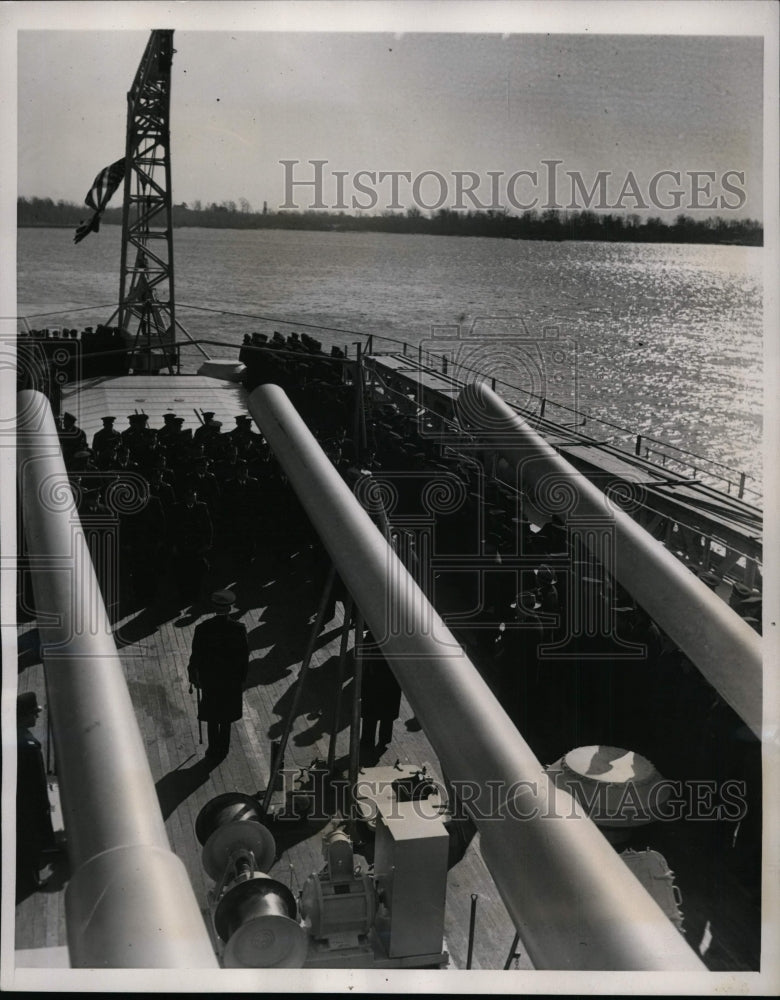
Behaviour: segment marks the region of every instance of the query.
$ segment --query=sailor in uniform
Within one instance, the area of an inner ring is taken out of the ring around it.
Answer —
[[[200,456],[193,462],[194,468],[190,475],[185,480],[185,487],[190,486],[196,490],[199,498],[207,505],[210,515],[214,516],[220,496],[220,490],[217,478],[209,469],[209,464],[206,456]]]
[[[165,438],[166,457],[170,467],[175,472],[185,463],[189,449],[192,443],[192,429],[183,429],[184,417],[174,417],[171,422],[173,430]]]
[[[255,457],[261,443],[261,437],[252,430],[252,418],[244,413],[235,417],[236,427],[227,433],[226,437],[236,449],[239,457],[249,460]]]
[[[258,481],[248,475],[248,465],[242,458],[236,462],[236,477],[226,483],[224,489],[225,511],[230,529],[230,540],[233,547],[251,562],[255,556],[256,543],[261,521],[261,509],[262,491]]]
[[[203,412],[203,424],[194,430],[193,437],[193,443],[197,445],[202,445],[204,450],[207,455],[211,454],[220,435],[222,425],[220,421],[214,419],[215,415],[212,411]]]
[[[181,598],[190,603],[200,599],[204,579],[209,569],[207,555],[213,544],[213,532],[212,523],[207,506],[198,499],[196,490],[191,487],[185,487],[182,502],[176,504],[171,508],[170,525],[172,532],[172,552],[174,560],[174,569]]]
[[[149,458],[156,445],[156,432],[147,426],[148,414],[141,413],[139,414],[132,414],[127,418],[131,425],[121,434],[123,444],[129,451],[134,461],[144,465],[148,464]]]
[[[136,472],[139,468],[138,463],[134,461],[134,457],[129,449],[126,445],[122,444],[116,450],[112,470],[116,472],[123,473]]]
[[[161,447],[167,447],[171,439],[175,436],[176,430],[176,414],[170,411],[163,414],[163,426],[156,431],[158,443]]]
[[[115,416],[105,416],[101,418],[103,425],[102,429],[96,432],[93,438],[92,449],[95,454],[99,455],[119,445],[121,440],[121,433],[114,428]]]
[[[135,599],[144,604],[152,604],[156,597],[159,574],[160,557],[165,536],[166,520],[162,502],[149,488],[149,495],[122,515],[120,519],[120,532],[122,569],[127,571]]]
[[[170,481],[165,478],[166,467],[158,462],[149,472],[148,481],[149,491],[150,497],[156,498],[160,503],[164,513],[168,512],[175,502],[175,491]]]
[[[64,459],[67,464],[74,455],[89,449],[85,432],[77,426],[75,415],[68,412],[62,414],[61,427],[57,430]]]
[[[229,443],[220,457],[214,463],[213,472],[223,493],[226,486],[231,480],[237,479],[237,474],[239,458],[238,452],[235,446],[231,443]]]

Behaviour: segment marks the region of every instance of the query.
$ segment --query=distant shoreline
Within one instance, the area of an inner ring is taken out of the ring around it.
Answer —
[[[676,236],[675,232],[664,232],[662,238],[650,238],[637,235],[574,235],[558,234],[518,235],[496,232],[463,232],[433,229],[398,230],[379,225],[341,226],[306,225],[300,223],[293,226],[286,224],[242,225],[199,222],[179,222],[174,224],[174,229],[200,228],[238,231],[253,230],[290,230],[310,232],[338,232],[343,234],[367,232],[375,232],[406,235],[452,236],[506,239],[518,242],[598,242],[640,244],[680,244],[744,246],[763,247],[763,231],[756,237],[748,239],[720,238],[714,233],[711,238],[696,238]],[[75,229],[78,223],[26,221],[17,223],[17,229]],[[120,223],[105,219],[100,222],[102,226],[120,226]]]
[[[342,211],[269,211],[264,203],[262,211],[254,211],[249,202],[244,199],[239,207],[232,201],[204,205],[199,202],[172,204],[172,228],[212,228],[224,230],[262,229],[337,232],[382,232],[415,235],[474,236],[518,240],[698,244],[763,246],[763,225],[755,220],[714,217],[698,220],[681,212],[670,223],[658,217],[641,218],[637,213],[598,213],[594,211],[549,209],[511,214],[504,211],[484,210],[461,212],[443,208],[426,214],[416,208],[373,215],[352,214]],[[75,228],[91,219],[92,210],[78,204],[37,197],[18,197],[17,202],[17,227],[25,228]],[[122,225],[122,207],[106,208],[99,219],[102,225]]]

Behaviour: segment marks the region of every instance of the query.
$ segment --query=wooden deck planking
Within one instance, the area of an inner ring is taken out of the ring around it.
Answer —
[[[135,685],[135,708],[154,778],[159,783],[169,775],[190,769],[202,758],[205,745],[199,746],[194,700],[187,692],[186,665],[195,624],[178,626],[175,618],[160,625],[156,633],[126,647],[122,657],[127,676]],[[194,835],[194,821],[201,807],[215,795],[228,790],[255,792],[265,787],[270,763],[269,726],[282,721],[276,710],[280,698],[295,684],[300,663],[294,663],[287,674],[268,683],[257,681],[246,691],[244,720],[234,726],[230,755],[172,809],[165,822],[172,848],[185,863],[201,906],[205,909],[210,880],[203,874],[199,848]],[[464,968],[471,892],[479,892],[474,968],[502,968],[514,930],[482,860],[477,837],[462,860],[449,874],[446,940]],[[17,909],[17,939],[30,948],[30,934],[38,946],[64,943],[64,892],[46,891],[44,927],[23,903]],[[381,760],[386,763],[396,760],[426,764],[436,774],[439,765],[423,733],[407,729],[413,713],[403,698],[400,719],[396,722],[392,743]],[[322,867],[318,836],[314,836],[281,853],[271,873],[298,891],[309,873]],[[327,756],[327,733],[308,745],[298,745],[294,739],[308,730],[305,710],[293,726],[286,764],[304,766],[315,756]],[[43,701],[42,670],[36,666],[21,673],[19,690],[35,689]],[[445,397],[453,396],[453,380],[431,371],[426,380]],[[321,666],[330,654],[338,654],[338,635],[314,655],[312,669]],[[242,617],[250,630],[258,626],[264,610],[260,605],[250,608]],[[258,664],[269,651],[277,653],[284,644],[279,642],[252,651],[253,663]],[[348,752],[348,728],[341,728],[337,742],[337,759]],[[398,366],[408,376],[414,363],[405,358]],[[180,402],[173,406],[189,420],[193,413]],[[696,502],[688,490],[669,489]],[[160,412],[168,407],[167,400],[160,399]],[[98,421],[98,406],[89,417]],[[166,720],[173,732],[166,735]],[[211,404],[220,418],[219,405]]]
[[[465,947],[460,946],[468,938],[468,922],[471,891],[480,891],[479,923],[485,940],[475,946],[475,968],[501,967],[514,930],[476,848],[472,846],[451,875],[449,895],[452,906],[448,910],[445,932],[451,948],[457,945],[461,965],[465,963]],[[283,721],[276,713],[279,701],[286,693],[291,694],[298,678],[299,665],[295,664],[289,674],[269,684],[257,684],[247,690],[245,697],[245,717],[237,726],[230,756],[213,774],[231,779],[238,790],[252,792],[266,787],[271,742],[267,732],[276,720]],[[411,709],[404,697],[399,718],[394,727],[393,739],[381,760],[389,762],[398,759],[427,766],[429,771],[439,777],[437,760],[422,731],[406,727],[413,718]],[[297,891],[310,873],[323,867],[319,837],[313,836],[300,841],[294,848],[281,852],[270,873]],[[295,720],[285,757],[286,767],[307,765],[314,757],[327,757],[328,734],[324,733],[309,745],[300,745],[296,738],[310,730],[306,709],[310,702],[304,691],[301,715]],[[342,607],[337,604],[337,615],[325,628],[333,637],[313,653],[310,678],[330,657],[338,654],[340,639],[338,628],[342,622]],[[337,744],[337,758],[346,756],[348,749],[348,728],[341,728]],[[250,630],[261,618],[263,613],[253,610],[243,617]],[[208,783],[197,793],[199,806],[223,789],[207,793]],[[177,638],[183,643],[187,630],[177,630]],[[331,705],[326,706],[326,724],[330,718]],[[490,883],[490,893],[485,893],[486,880]],[[235,739],[242,750],[236,753]],[[191,835],[182,830],[185,840]],[[186,841],[180,849],[188,850]]]
[[[670,478],[669,473],[665,470],[650,466],[648,462],[626,455],[619,455],[613,451],[583,442],[562,442],[560,446],[564,458],[568,460],[575,459],[587,464],[592,470],[625,479],[633,485],[646,485],[665,484]]]
[[[189,695],[186,671],[194,627],[201,618],[183,625],[179,615],[160,624],[152,634],[121,647],[119,651],[151,771],[168,814],[164,821],[172,849],[183,861],[204,914],[211,882],[202,869],[194,825],[199,810],[214,796],[234,789],[252,794],[265,788],[270,764],[270,728],[280,729],[284,719],[278,714],[281,699],[291,696],[301,664],[295,661],[279,678],[262,684],[261,677],[245,691],[245,715],[234,727],[229,757],[206,775],[203,782],[181,796],[172,809],[161,787],[179,773],[198,765],[206,745],[199,746],[194,697]],[[475,843],[471,845],[462,861],[450,872],[445,933],[448,946],[458,956],[452,965],[464,967],[471,891],[480,892],[474,968],[501,967],[513,933],[512,925],[485,868]],[[40,894],[17,906],[17,945],[35,948],[65,944],[63,891],[47,892],[41,921]],[[423,733],[416,729],[410,704],[403,697],[400,717],[395,724],[392,741],[380,760],[389,763],[396,759],[423,765],[439,779],[438,762]],[[270,873],[297,892],[311,873],[322,868],[320,837],[314,832],[292,847],[281,851]],[[316,757],[327,757],[332,706],[328,698],[321,732],[311,743],[299,743],[297,737],[309,738],[313,720],[306,719],[312,701],[304,694],[301,713],[295,721],[285,757],[287,767],[305,767]],[[324,628],[329,640],[314,650],[310,679],[339,649],[343,610],[338,603],[336,615]],[[287,642],[278,642],[251,654],[256,667],[272,651],[288,664],[296,654]],[[39,664],[25,670],[20,677],[20,690],[43,690],[43,670]],[[347,758],[349,726],[341,726],[336,742],[337,759]],[[263,608],[250,608],[242,617],[251,632],[263,619]],[[348,717],[348,700],[342,702],[342,721]]]
[[[291,696],[299,672],[299,643],[289,643],[289,637],[252,650],[255,680],[246,691],[244,720],[234,726],[230,755],[176,802],[166,799],[166,780],[170,786],[183,773],[199,765],[206,747],[199,744],[194,697],[189,695],[186,668],[196,621],[186,622],[176,615],[158,626],[154,633],[124,646],[120,652],[153,776],[167,813],[165,823],[172,849],[184,862],[200,905],[205,911],[211,882],[203,871],[193,825],[200,810],[213,796],[232,790],[254,793],[266,787],[270,764],[270,732],[281,731],[280,701]],[[465,967],[471,892],[479,893],[474,968],[502,968],[514,930],[483,863],[476,840],[449,876],[445,935],[456,966]],[[404,697],[392,740],[381,761],[423,764],[433,776],[440,779],[438,762],[422,731],[414,727],[412,710]],[[270,873],[298,890],[309,874],[322,868],[320,840],[315,834],[281,852]],[[287,767],[304,767],[315,757],[327,757],[328,737],[325,731],[310,743],[298,742],[310,728],[306,719],[308,699],[304,696],[301,713],[295,721],[285,756]],[[337,614],[324,630],[332,636],[312,656],[312,674],[338,652],[342,610],[339,604]],[[264,680],[261,664],[270,654],[290,666],[275,679]],[[454,381],[430,371],[424,381],[449,396],[454,390]],[[242,617],[250,631],[260,626],[266,609],[259,604],[250,607]],[[84,412],[87,433],[97,429],[103,402],[94,398],[95,406]],[[349,746],[349,728],[342,726],[336,743],[337,759],[346,759]],[[150,402],[150,394],[133,379],[133,402]],[[169,403],[162,397],[147,409],[155,422]],[[61,918],[56,935],[58,943],[65,942]],[[348,702],[345,698],[341,719],[348,718]],[[177,400],[177,409],[186,414],[186,408]],[[324,729],[330,725],[329,710]],[[149,390],[159,389],[159,380]]]
[[[62,411],[72,411],[91,444],[94,433],[101,429],[103,416],[112,415],[116,417],[116,430],[123,431],[128,427],[127,414],[144,411],[149,417],[149,426],[155,428],[161,426],[163,413],[173,410],[185,419],[185,428],[195,428],[201,423],[194,409],[215,412],[215,419],[222,422],[224,430],[232,429],[234,416],[246,412],[245,394],[241,385],[207,376],[191,375],[177,375],[173,384],[167,376],[127,375],[106,379],[102,377],[88,379],[67,386],[63,391]]]

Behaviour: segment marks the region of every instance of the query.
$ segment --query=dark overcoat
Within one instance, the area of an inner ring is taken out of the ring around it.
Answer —
[[[54,845],[51,811],[47,788],[47,781],[40,741],[25,727],[17,727],[17,796],[16,800],[17,850],[20,854],[26,854],[34,863],[41,851]]]
[[[190,681],[202,690],[198,718],[203,721],[220,722],[231,722],[242,718],[242,693],[248,670],[249,650],[246,628],[243,623],[234,621],[223,615],[218,615],[196,626],[188,672]]]
[[[386,660],[376,655],[363,659],[362,670],[361,713],[363,718],[377,718],[395,721],[399,715],[402,689]]]

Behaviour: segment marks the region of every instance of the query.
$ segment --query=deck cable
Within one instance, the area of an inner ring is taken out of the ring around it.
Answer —
[[[62,316],[74,313],[100,309],[107,309],[111,307],[115,307],[115,303],[109,303],[107,304],[93,305],[68,309],[60,309],[49,312],[39,313],[24,313],[24,318],[43,318],[54,315]]]
[[[282,324],[290,326],[297,326],[326,331],[365,337],[371,336],[366,331],[361,331],[307,322],[299,320],[289,320],[258,314],[241,312],[232,310],[214,308],[179,302],[176,304],[181,308],[192,309],[212,313],[247,318]]]

